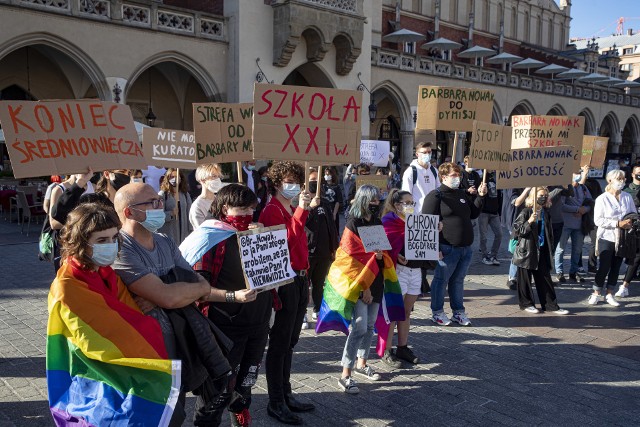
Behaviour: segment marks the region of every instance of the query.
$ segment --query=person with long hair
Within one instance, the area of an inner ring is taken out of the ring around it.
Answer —
[[[608,172],[606,177],[608,184],[602,194],[596,198],[594,217],[594,221],[597,228],[596,254],[599,258],[599,264],[593,287],[593,291],[588,300],[588,304],[595,305],[599,302],[606,283],[607,294],[605,299],[608,304],[615,307],[621,305],[616,300],[613,294],[618,278],[620,268],[623,258],[616,255],[619,229],[628,230],[632,228],[632,219],[625,219],[626,215],[637,212],[631,194],[622,191],[625,185],[625,176],[624,171],[616,169]]]
[[[340,210],[344,204],[342,191],[338,181],[338,175],[334,166],[323,168],[323,177],[321,177],[322,186],[321,187],[322,193],[321,198],[330,205],[333,218],[338,234],[340,229],[339,223],[340,219],[339,214]]]
[[[164,202],[165,222],[158,232],[166,234],[173,239],[178,246],[193,229],[188,219],[192,203],[191,197],[188,191],[188,186],[184,176],[181,171],[178,178],[178,170],[173,168],[169,168],[160,186],[159,196],[163,198]]]
[[[170,360],[158,320],[143,314],[126,287],[111,267],[119,250],[119,230],[122,224],[113,208],[99,203],[82,203],[69,214],[68,219],[60,234],[60,242],[63,262],[51,286],[48,299],[47,354],[47,379],[49,406],[56,425],[108,425],[117,420],[133,425],[167,425],[172,417],[177,426],[182,420],[184,413],[177,399],[179,391],[173,384],[180,381],[180,362]]]
[[[419,260],[407,260],[404,255],[405,239],[405,224],[407,215],[414,213],[414,203],[412,194],[407,191],[392,189],[389,194],[382,213],[382,222],[392,247],[390,254],[394,262],[399,283],[402,291],[405,313],[405,320],[397,322],[398,337],[396,351],[392,349],[393,336],[396,322],[390,324],[386,346],[381,356],[383,361],[390,366],[396,368],[401,367],[400,359],[413,364],[419,363],[419,359],[407,345],[410,325],[410,316],[414,305],[421,293],[421,269],[427,266],[428,262]]]
[[[518,267],[517,276],[517,288],[520,308],[528,313],[536,314],[541,312],[535,305],[535,299],[533,295],[531,278],[534,278],[540,305],[543,311],[550,311],[560,315],[567,315],[568,311],[559,307],[550,273],[552,262],[553,233],[551,217],[549,210],[551,204],[547,187],[536,187],[536,191],[530,191],[525,203],[525,207],[519,214],[514,223],[514,234],[518,240],[513,256],[513,263]]]

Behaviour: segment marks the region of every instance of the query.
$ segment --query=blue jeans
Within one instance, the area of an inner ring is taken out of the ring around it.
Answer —
[[[443,259],[439,261],[434,274],[434,278],[431,284],[431,307],[433,314],[438,314],[444,312],[443,308],[445,296],[445,291],[448,285],[448,291],[451,307],[453,314],[466,311],[463,304],[463,282],[468,270],[472,257],[472,250],[470,246],[456,247],[440,243],[440,249],[443,255]]]
[[[379,308],[379,303],[365,304],[360,298],[354,307],[350,333],[347,338],[344,349],[341,363],[344,368],[352,369],[356,366],[357,357],[367,360],[369,353],[374,332],[374,327]]]
[[[569,237],[571,238],[571,244],[572,248],[571,255],[570,274],[575,274],[581,265],[582,251],[584,237],[580,229],[573,229],[564,227],[559,242],[554,255],[555,261],[555,268],[556,274],[563,274],[563,259],[564,253]]]

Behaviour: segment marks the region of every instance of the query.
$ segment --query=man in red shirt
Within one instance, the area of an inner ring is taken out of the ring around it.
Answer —
[[[306,412],[314,409],[314,405],[296,400],[293,395],[290,380],[293,350],[298,341],[308,301],[308,284],[307,271],[309,266],[307,240],[305,225],[310,209],[318,205],[321,200],[317,197],[312,200],[308,192],[300,192],[305,179],[305,170],[300,164],[289,161],[275,162],[269,170],[268,174],[273,184],[272,197],[260,214],[259,222],[266,227],[284,224],[286,226],[291,265],[296,274],[294,282],[280,287],[278,293],[283,306],[275,315],[275,320],[269,335],[269,344],[266,359],[266,376],[268,385],[269,401],[267,409],[268,415],[286,424],[299,425],[303,420],[292,412]],[[291,203],[297,196],[299,205],[295,209]]]

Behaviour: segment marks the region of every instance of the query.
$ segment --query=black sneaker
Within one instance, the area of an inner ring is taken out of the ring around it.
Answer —
[[[517,288],[517,281],[514,279],[509,279],[507,282],[507,287],[511,290],[516,290]]]
[[[396,358],[395,354],[392,352],[388,350],[386,350],[382,358],[382,361],[389,366],[393,368],[401,368],[402,366],[402,362]]]
[[[406,361],[413,364],[418,364],[420,360],[419,359],[412,351],[409,347],[405,346],[401,347],[400,346],[396,348],[395,356],[399,359]]]
[[[586,280],[584,278],[576,274],[570,274],[569,277],[570,280],[574,282],[581,283],[582,283]]]
[[[564,275],[563,274],[559,274],[558,276],[557,274],[557,278],[556,276],[558,282],[562,283],[566,283],[567,280],[566,279]]]

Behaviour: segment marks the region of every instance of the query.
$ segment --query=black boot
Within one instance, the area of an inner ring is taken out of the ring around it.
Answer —
[[[285,402],[289,409],[293,412],[306,412],[313,411],[315,408],[314,404],[301,402],[296,399],[292,393],[287,393],[289,394],[285,394]]]
[[[267,407],[267,411],[268,415],[276,419],[282,423],[292,425],[302,425],[303,421],[301,418],[291,412],[288,407],[284,402],[276,402],[278,403],[269,402]]]

